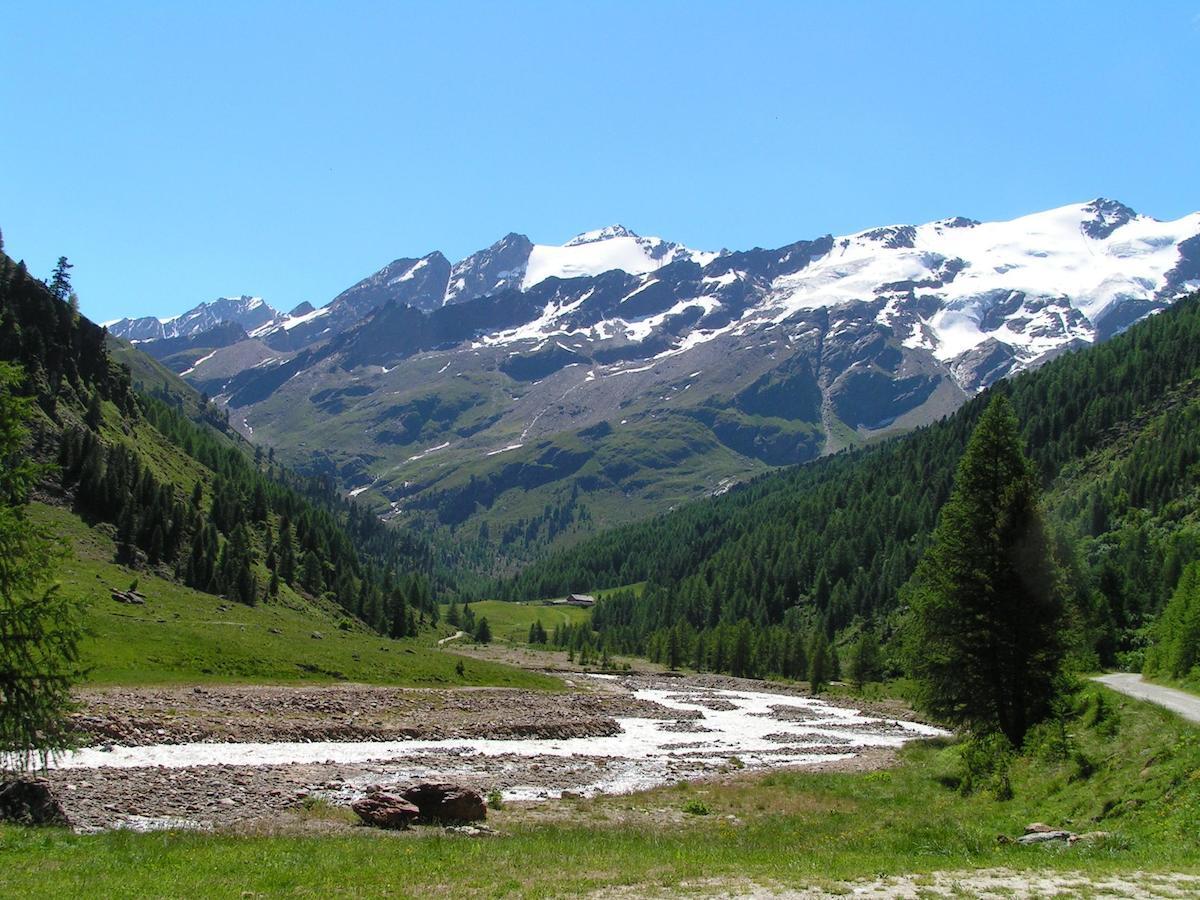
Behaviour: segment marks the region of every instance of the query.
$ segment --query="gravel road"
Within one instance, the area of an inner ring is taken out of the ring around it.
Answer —
[[[1117,691],[1132,697],[1162,706],[1178,714],[1189,721],[1200,724],[1200,696],[1183,691],[1158,685],[1145,681],[1139,673],[1111,673],[1093,679]]]

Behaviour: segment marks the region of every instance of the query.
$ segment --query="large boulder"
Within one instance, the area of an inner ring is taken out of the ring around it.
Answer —
[[[0,820],[27,825],[70,825],[69,821],[58,799],[54,794],[49,781],[39,778],[23,778],[0,783]]]
[[[375,792],[351,802],[351,808],[365,824],[380,828],[405,830],[420,814],[418,807],[404,799],[395,795],[382,792]]]
[[[436,783],[428,782],[415,785],[400,792],[402,797],[419,808],[422,820],[434,822],[466,822],[483,820],[486,816],[486,807],[482,794],[474,789],[448,783]]]

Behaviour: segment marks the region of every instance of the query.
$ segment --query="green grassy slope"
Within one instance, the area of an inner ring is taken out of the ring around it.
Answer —
[[[548,689],[559,687],[557,680],[503,665],[462,658],[436,648],[432,632],[417,638],[392,640],[373,634],[332,606],[320,606],[283,587],[279,598],[252,608],[191,589],[141,570],[137,572],[112,562],[115,547],[103,528],[92,529],[66,509],[38,504],[32,509],[35,520],[51,524],[71,550],[57,573],[64,592],[88,600],[87,635],[82,650],[90,684],[144,684],[210,682],[328,682],[341,681],[418,686],[496,685]],[[134,578],[149,601],[142,607],[112,601],[109,588],[126,589]],[[464,661],[464,675],[457,674],[455,665]]]
[[[576,607],[548,606],[541,603],[518,603],[498,601],[479,601],[469,604],[477,621],[486,616],[494,640],[509,641],[520,643],[525,642],[531,625],[536,621],[540,621],[547,632],[552,632],[557,625],[572,625],[587,621],[590,616],[590,610]],[[443,622],[448,607],[443,607]]]

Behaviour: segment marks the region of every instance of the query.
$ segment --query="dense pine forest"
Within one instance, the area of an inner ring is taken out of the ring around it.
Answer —
[[[40,489],[49,501],[70,504],[92,524],[114,528],[119,561],[135,569],[147,568],[200,590],[251,605],[278,597],[284,588],[332,603],[381,633],[396,637],[411,635],[438,618],[428,548],[402,531],[385,527],[374,515],[337,497],[327,484],[298,476],[275,463],[272,452],[252,449],[229,428],[222,412],[194,396],[181,381],[139,386],[129,369],[111,357],[104,330],[80,315],[70,285],[70,266],[64,258],[46,283],[30,275],[25,266],[0,253],[0,359],[18,364],[25,375],[22,392],[35,398],[38,413],[33,422],[33,454],[53,467]]]
[[[611,594],[594,611],[595,634],[568,638],[612,651],[643,653],[661,661],[741,674],[805,674],[824,640],[834,640],[831,666],[839,668],[838,652],[875,675],[889,668],[889,654],[876,655],[875,646],[893,637],[902,591],[925,550],[969,437],[994,391],[1007,393],[1020,421],[1026,448],[1047,496],[1049,526],[1069,596],[1070,648],[1077,666],[1140,665],[1152,623],[1165,606],[1187,565],[1200,555],[1196,526],[1200,472],[1200,297],[1194,295],[1107,342],[1062,357],[976,397],[947,419],[909,435],[758,479],[723,496],[601,535],[536,564],[496,589],[507,599],[525,599],[647,582],[643,591]]]

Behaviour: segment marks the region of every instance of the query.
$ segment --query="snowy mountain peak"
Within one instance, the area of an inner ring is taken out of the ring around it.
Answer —
[[[1098,198],[1082,208],[1087,217],[1081,224],[1082,231],[1089,237],[1099,240],[1107,239],[1117,229],[1138,217],[1137,213],[1131,208],[1119,202],[1102,198]]]
[[[145,317],[134,319],[127,318],[108,323],[107,327],[112,334],[133,341],[141,341],[192,336],[211,329],[222,323],[233,322],[248,330],[259,328],[279,318],[279,313],[260,297],[245,295],[218,298],[211,301],[203,302],[184,313],[165,318]]]
[[[578,246],[596,242],[609,240],[615,238],[639,238],[639,235],[621,224],[614,224],[600,229],[584,232],[571,239],[563,245],[567,247]]]
[[[716,258],[716,253],[697,251],[661,238],[641,236],[624,226],[617,224],[596,230],[582,233],[561,246],[549,245],[534,245],[530,254],[522,285],[525,291],[550,277],[565,279],[599,275],[609,271],[620,270],[632,275],[643,275],[680,260],[688,260],[704,265]]]
[[[345,291],[325,308],[299,308],[290,318],[271,320],[261,299],[245,297],[220,299],[166,323],[151,319],[112,330],[140,341],[173,336],[195,320],[266,315],[266,324],[245,329],[278,353],[331,342],[356,363],[377,355],[390,366],[396,356],[454,344],[531,354],[530,371],[541,372],[590,345],[597,361],[671,358],[778,339],[804,341],[814,328],[826,330],[819,346],[863,363],[861,349],[832,350],[842,338],[888,342],[887,365],[899,372],[913,366],[949,377],[957,390],[971,392],[1068,348],[1107,338],[1200,286],[1200,213],[1162,223],[1112,199],[1098,198],[1004,220],[984,222],[958,216],[921,224],[891,224],[837,237],[827,236],[771,250],[707,253],[615,225],[584,233],[561,245],[536,244],[515,232],[452,265],[441,252],[397,260]],[[403,307],[415,307],[430,316],[426,321]]]
[[[442,305],[454,304],[513,288],[519,288],[524,277],[527,261],[534,246],[527,236],[511,232],[487,248],[476,252],[455,264],[450,271],[442,300]]]

